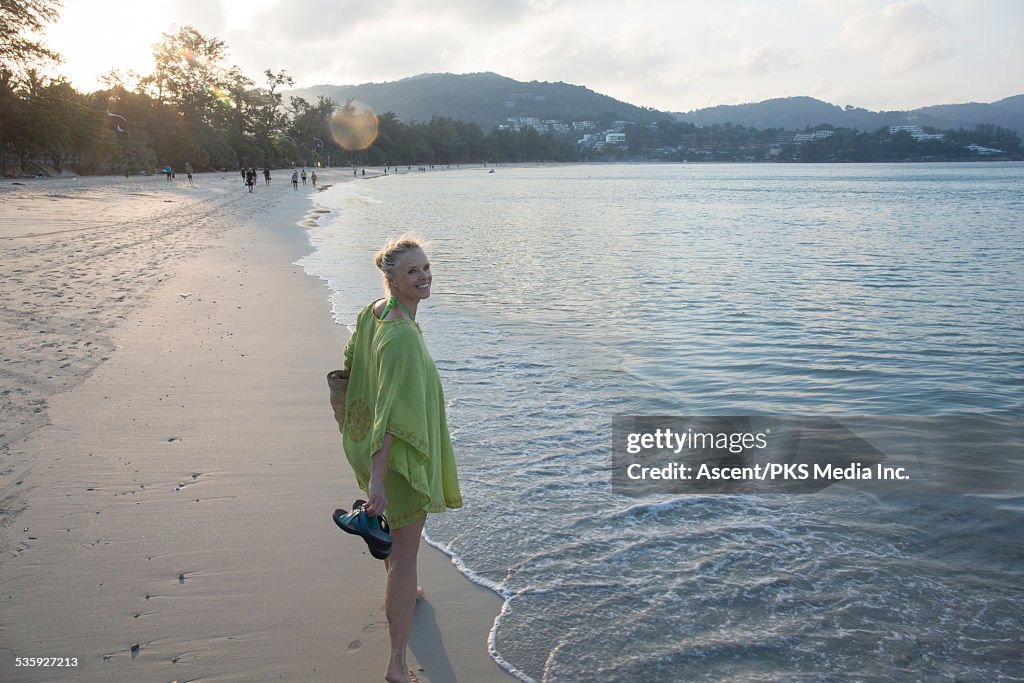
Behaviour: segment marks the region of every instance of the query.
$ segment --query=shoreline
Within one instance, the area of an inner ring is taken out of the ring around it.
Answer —
[[[181,177],[169,188],[162,179],[55,181],[25,193],[0,192],[0,239],[12,252],[4,267],[8,302],[0,313],[4,331],[4,432],[0,438],[4,596],[0,619],[8,653],[0,662],[3,680],[269,679],[312,680],[379,679],[386,661],[382,566],[334,527],[329,512],[357,493],[328,404],[324,375],[340,358],[345,331],[332,320],[324,284],[294,263],[312,248],[301,222],[313,208],[308,187],[293,192],[285,176],[249,195],[230,174],[196,174],[198,198]],[[420,577],[428,596],[417,608],[410,651],[423,680],[511,680],[487,654],[486,634],[501,608],[501,598],[468,581],[439,550],[423,548]],[[14,668],[14,657],[77,657],[74,668]],[[345,179],[341,173],[322,171],[323,185]]]
[[[497,162],[492,161],[460,162],[455,169],[447,168],[449,164],[420,164],[396,173],[383,174],[383,166],[365,165],[357,168],[375,171],[371,175],[357,177],[367,180],[388,175],[402,175],[419,173],[421,168],[426,172],[450,170],[548,167],[555,166],[683,165],[692,166],[750,165],[823,166],[898,165],[917,164],[927,165],[944,164],[985,164],[1024,163],[1024,157],[968,157],[957,159],[918,159],[858,161],[827,160],[817,161],[735,160],[696,160],[628,159],[602,160],[587,159],[568,161],[531,161]],[[24,186],[30,183],[44,181],[76,181],[80,179],[102,179],[125,180],[125,176],[117,174],[76,174],[70,170],[50,175],[0,175],[0,189],[6,185]],[[344,175],[351,167],[334,166],[316,169],[308,167],[321,173],[339,173],[343,175],[338,181],[353,179]],[[234,171],[203,170],[194,172],[194,177],[231,176]],[[136,173],[129,176],[128,181],[146,181],[163,177],[162,173],[155,173],[149,175]],[[271,169],[273,173],[284,173],[293,169],[284,167]],[[183,170],[173,182],[186,182]],[[274,176],[279,182],[287,183],[287,176]]]

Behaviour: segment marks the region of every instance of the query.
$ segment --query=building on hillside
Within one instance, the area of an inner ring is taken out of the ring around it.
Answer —
[[[793,136],[792,142],[795,144],[801,144],[808,141],[825,139],[833,135],[835,131],[828,129],[822,129],[807,133],[798,133]]]
[[[944,139],[944,135],[940,133],[933,134],[927,133],[918,125],[890,125],[889,130],[890,136],[900,132],[906,132],[910,134],[912,138],[916,141],[934,140],[941,141]]]
[[[966,146],[966,149],[977,154],[987,156],[997,154],[1005,154],[1005,151],[997,149],[981,146],[973,143]]]

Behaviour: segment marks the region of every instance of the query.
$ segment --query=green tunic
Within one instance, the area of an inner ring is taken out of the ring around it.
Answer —
[[[368,491],[372,455],[382,448],[385,432],[394,435],[384,486],[388,501],[386,514],[392,528],[400,528],[429,513],[462,506],[453,450],[446,422],[444,395],[436,367],[424,343],[419,325],[413,320],[382,321],[375,318],[372,304],[362,310],[357,318],[356,327],[344,351],[346,365],[351,368],[346,400],[346,413],[343,437],[344,450],[361,489]]]

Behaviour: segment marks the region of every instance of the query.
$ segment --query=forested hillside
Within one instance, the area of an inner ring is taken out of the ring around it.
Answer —
[[[1024,95],[1017,95],[990,104],[980,103],[937,105],[909,111],[872,111],[851,105],[841,107],[809,97],[795,97],[771,99],[760,102],[736,105],[721,105],[673,115],[677,120],[700,124],[728,123],[750,127],[798,130],[808,126],[827,125],[869,131],[892,125],[916,125],[942,129],[972,128],[984,124],[996,125],[1016,131],[1020,135],[1024,135]]]
[[[312,100],[323,95],[341,103],[351,98],[365,102],[379,112],[390,111],[403,121],[428,121],[435,117],[448,117],[476,124],[486,131],[507,122],[508,118],[534,117],[543,120],[577,121],[598,119],[623,120],[644,124],[667,118],[667,114],[616,100],[579,85],[533,81],[522,82],[492,73],[455,74],[445,73],[420,75],[392,82],[342,86],[324,85],[289,93]]]

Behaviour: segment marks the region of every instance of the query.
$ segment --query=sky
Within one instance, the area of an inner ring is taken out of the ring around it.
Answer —
[[[42,36],[66,60],[57,70],[83,92],[104,87],[98,78],[113,68],[147,74],[153,71],[152,47],[164,33],[188,25],[229,45],[229,61],[260,84],[264,69],[287,70],[298,87],[392,81],[427,72],[465,73],[490,71],[522,81],[559,81],[585,86],[620,100],[665,111],[682,111],[789,96],[810,96],[841,106],[852,105],[874,110],[905,110],[934,104],[993,101],[1024,93],[1024,0],[794,0],[771,2],[660,0],[281,0],[64,0],[60,18]]]

